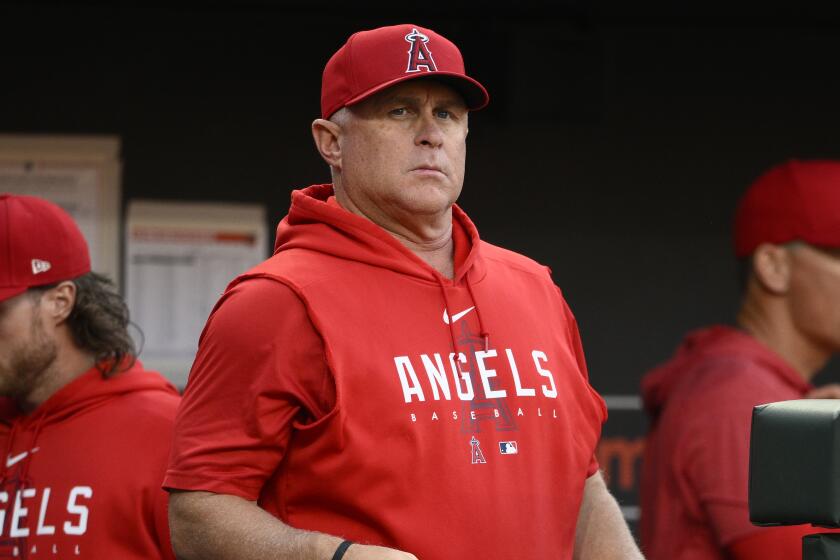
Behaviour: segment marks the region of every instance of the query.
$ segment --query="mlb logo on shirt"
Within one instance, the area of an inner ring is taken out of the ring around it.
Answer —
[[[516,441],[507,441],[505,442],[499,442],[500,453],[505,455],[518,454],[518,447]]]

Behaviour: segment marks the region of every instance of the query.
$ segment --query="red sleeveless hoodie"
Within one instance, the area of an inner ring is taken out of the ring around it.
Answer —
[[[296,328],[283,318],[225,318],[238,324],[229,333],[259,330],[272,330],[267,343],[244,349],[248,335],[222,343],[209,330],[226,305],[224,296],[205,329],[177,423],[173,456],[165,483],[166,487],[230,493],[257,500],[262,507],[290,525],[408,551],[425,560],[478,557],[498,560],[572,557],[575,527],[585,479],[597,469],[592,457],[606,413],[603,401],[589,385],[576,322],[546,268],[524,257],[480,241],[475,227],[458,207],[452,209],[457,262],[454,279],[446,279],[376,225],[329,202],[331,185],[319,185],[293,193],[291,210],[278,227],[275,256],[233,281],[228,291],[240,290],[256,279],[278,283],[290,296],[289,313],[303,316]],[[325,370],[331,381],[323,411],[303,421],[298,418],[269,435],[257,414],[281,416],[282,403],[299,383],[306,360],[285,359],[299,345],[319,345]],[[253,380],[249,365],[265,352],[273,369],[260,374],[275,379],[275,389],[248,393],[266,382]],[[223,353],[238,353],[243,367],[218,368]],[[224,384],[210,380],[212,374],[228,379]],[[242,427],[239,435],[229,428],[229,421]]]

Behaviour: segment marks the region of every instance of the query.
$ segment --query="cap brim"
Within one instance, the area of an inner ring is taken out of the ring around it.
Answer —
[[[489,95],[485,88],[477,81],[465,75],[451,72],[434,71],[436,72],[421,72],[403,75],[392,80],[382,83],[359,94],[347,101],[343,106],[351,106],[389,87],[409,80],[426,78],[441,81],[454,88],[463,96],[469,110],[474,111],[484,108],[489,102]],[[332,110],[333,113],[341,107]]]
[[[26,291],[28,287],[0,287],[0,302],[4,301],[20,294]]]

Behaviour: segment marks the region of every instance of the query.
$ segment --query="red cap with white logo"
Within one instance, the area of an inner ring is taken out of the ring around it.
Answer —
[[[431,30],[410,23],[354,33],[347,41],[329,60],[323,72],[321,100],[322,118],[328,118],[342,107],[355,104],[388,87],[410,79],[433,77],[449,85],[460,92],[470,110],[479,110],[488,104],[489,96],[484,87],[476,80],[466,75],[462,56],[457,46],[447,39]]]
[[[49,285],[78,277],[91,271],[88,246],[80,230],[69,214],[53,203],[37,197],[20,195],[0,194],[0,302],[26,291],[30,287]]]

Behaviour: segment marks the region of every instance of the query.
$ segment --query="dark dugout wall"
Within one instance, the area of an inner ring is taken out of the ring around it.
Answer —
[[[229,1],[154,8],[109,2],[63,3],[42,2],[6,3],[0,7],[0,133],[116,133],[123,139],[123,202],[136,198],[256,202],[268,205],[272,226],[285,214],[291,189],[329,180],[328,172],[313,148],[308,126],[319,110],[320,73],[328,57],[356,30],[405,21],[431,27],[454,40],[463,50],[469,71],[490,89],[491,107],[471,117],[467,179],[461,202],[487,240],[522,252],[550,266],[579,320],[594,386],[606,396],[635,396],[642,373],[668,356],[686,331],[709,323],[731,321],[738,297],[729,241],[731,215],[739,194],[764,168],[790,157],[840,157],[839,9],[791,12],[764,7],[760,13],[715,2],[679,8],[663,2],[647,7],[600,4],[597,9],[584,2],[523,2],[503,13],[462,3],[410,9],[363,7],[334,2],[317,4]],[[610,398],[612,409],[600,455],[614,490],[633,519],[643,421],[634,398]],[[832,365],[819,381],[838,378]]]

